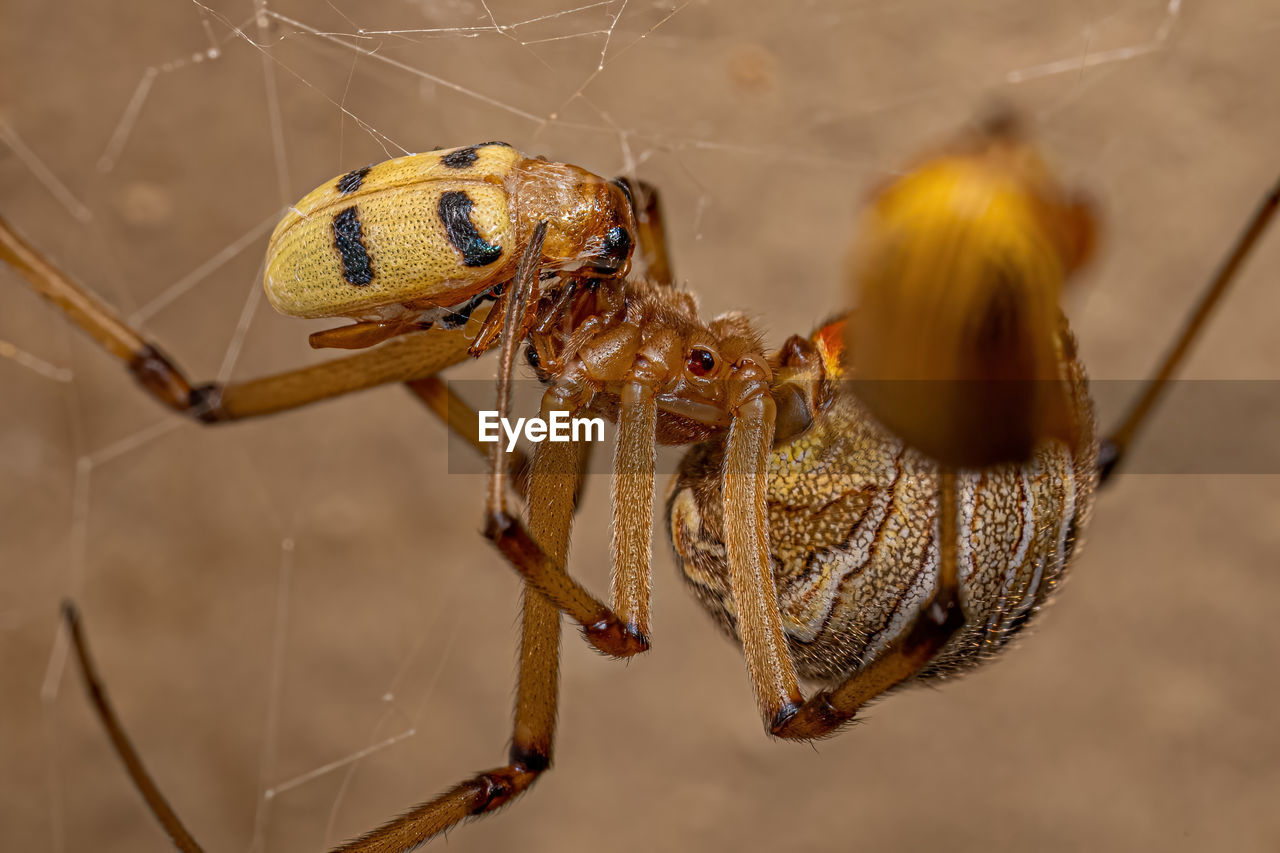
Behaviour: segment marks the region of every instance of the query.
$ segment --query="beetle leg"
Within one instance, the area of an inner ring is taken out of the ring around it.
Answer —
[[[498,296],[489,313],[485,318],[475,338],[470,344],[469,354],[476,359],[491,347],[505,324],[505,320],[508,297],[507,292],[511,286],[511,281],[495,286],[493,292]]]
[[[318,331],[310,334],[308,339],[311,347],[317,349],[331,348],[346,349],[361,349],[376,345],[390,339],[423,328],[417,320],[398,319],[390,321],[359,321],[346,325]]]
[[[572,278],[564,280],[552,303],[539,320],[530,329],[530,333],[538,336],[550,334],[556,325],[562,322],[581,283],[581,279]]]
[[[517,296],[511,290],[519,282],[513,281],[497,285],[491,292],[497,294],[497,299],[488,316],[484,320],[469,350],[471,356],[477,358],[484,354],[493,344],[499,332],[505,330],[507,312],[513,301]],[[534,275],[530,285],[531,289],[528,297],[520,301],[523,309],[520,313],[513,338],[518,341],[523,340],[534,326],[536,318],[536,311],[541,295],[541,276]],[[538,245],[542,245],[542,240],[538,240]]]
[[[519,343],[516,334],[523,320],[525,304],[532,298],[538,277],[542,248],[546,235],[548,224],[545,220],[538,223],[519,262],[515,279],[507,288],[503,298],[493,310],[502,309],[502,342],[496,382],[496,398],[499,420],[505,422],[510,412],[511,398],[511,386]],[[491,515],[495,512],[506,513],[505,486],[507,467],[503,462],[501,442],[493,442],[489,449],[490,463],[489,470],[490,480],[488,506]]]

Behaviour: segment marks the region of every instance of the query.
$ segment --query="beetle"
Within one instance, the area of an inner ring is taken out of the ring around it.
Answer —
[[[512,281],[521,252],[539,221],[549,222],[538,265],[544,275],[571,274],[589,279],[626,277],[636,239],[631,188],[623,178],[609,182],[576,166],[523,155],[505,142],[486,143],[411,155],[356,169],[322,184],[290,208],[275,228],[268,244],[264,285],[269,302],[281,313],[300,318],[351,317],[355,324],[312,334],[312,346],[367,347],[408,330],[464,324],[478,305],[497,299],[499,304],[471,349],[477,355],[493,343],[505,306],[504,288]]]

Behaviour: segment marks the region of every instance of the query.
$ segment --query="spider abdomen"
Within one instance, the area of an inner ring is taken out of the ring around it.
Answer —
[[[842,391],[808,431],[772,452],[767,480],[771,561],[783,625],[799,676],[833,682],[855,672],[909,630],[938,583],[937,464],[901,441],[872,418],[853,395]],[[961,471],[958,565],[965,624],[921,672],[921,677],[940,677],[966,669],[995,655],[1039,610],[1057,586],[1075,553],[1091,511],[1096,483],[1097,447],[1084,373],[1073,359],[1066,364],[1082,433],[1073,447],[1057,440],[1043,440],[1027,463]],[[721,445],[708,442],[689,451],[667,497],[668,527],[682,575],[718,624],[737,640],[736,615],[723,537],[723,509],[719,494]]]

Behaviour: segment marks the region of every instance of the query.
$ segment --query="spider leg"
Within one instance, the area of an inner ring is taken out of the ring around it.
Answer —
[[[468,342],[462,330],[431,329],[398,337],[377,348],[309,367],[244,382],[231,383],[222,387],[206,385],[195,392],[212,402],[212,421],[239,420],[302,407],[318,401],[394,382],[406,382],[433,375],[468,358],[467,351]]]
[[[657,412],[653,389],[642,383],[633,381],[624,386],[618,420],[618,432],[613,475],[612,603],[615,614],[647,641],[650,621],[651,577],[652,508],[656,462],[656,438]],[[666,286],[673,285],[673,271],[668,251],[659,191],[650,183],[618,178],[631,198],[637,222],[637,252],[643,267],[641,274],[653,282]]]
[[[343,853],[387,853],[407,851],[468,818],[497,810],[524,792],[551,766],[558,704],[560,614],[556,606],[532,587],[526,587],[523,600],[522,633],[512,739],[507,765],[483,772],[339,849]],[[562,522],[563,508],[571,504],[578,476],[559,466],[566,460],[535,455],[529,505],[529,527],[549,559],[564,564],[569,547],[568,526]]]
[[[151,396],[172,410],[204,424],[225,423],[292,410],[318,401],[393,382],[404,382],[453,431],[462,436],[483,455],[488,450],[477,443],[475,414],[433,375],[466,359],[469,343],[463,330],[434,329],[400,336],[379,347],[311,366],[224,386],[211,383],[195,386],[178,366],[122,320],[112,309],[66,276],[21,239],[0,218],[0,257],[30,280],[35,289],[126,365]],[[516,492],[522,499],[526,494],[528,459],[518,451],[509,458]]]
[[[523,607],[521,656],[513,736],[508,765],[482,772],[363,836],[337,849],[334,853],[401,853],[412,849],[468,818],[491,812],[509,803],[529,788],[550,765],[558,697],[560,616],[555,606],[534,590],[526,589]]]
[[[560,617],[557,607],[534,589],[526,587],[523,601],[520,661],[509,764],[478,775],[342,847],[339,851],[408,851],[467,818],[496,810],[527,790],[551,764],[558,702]],[[62,609],[83,679],[95,709],[129,775],[151,811],[178,849],[187,853],[204,853],[160,792],[117,717],[89,653],[77,609],[68,601]],[[561,520],[562,508],[571,503],[578,476],[565,474],[563,468],[550,468],[563,462],[544,457],[532,477],[529,525],[550,558],[563,563],[568,553],[568,526]]]
[[[830,734],[853,717],[857,710],[884,692],[914,676],[941,650],[965,621],[959,597],[957,546],[958,536],[959,482],[954,468],[944,468],[939,474],[939,563],[938,582],[932,597],[921,610],[912,626],[893,644],[834,689],[819,691],[785,717],[775,719],[770,732],[776,736],[791,739],[815,739]]]
[[[1170,379],[1180,365],[1210,315],[1234,280],[1240,268],[1280,207],[1280,179],[1269,190],[1247,223],[1236,243],[1217,269],[1157,370],[1115,431],[1103,441],[1099,459],[1101,482],[1106,483],[1120,464],[1135,438],[1164,392]]]
[[[666,241],[664,221],[658,190],[652,185],[643,181],[631,181],[620,177],[619,182],[624,183],[632,198],[637,224],[637,250],[644,267],[641,272],[646,279],[669,287],[675,282]]]
[[[555,559],[543,549],[522,523],[508,512],[506,504],[506,483],[509,476],[500,441],[489,445],[490,476],[484,532],[528,584],[548,598],[559,609],[581,626],[589,642],[604,653],[622,658],[644,651],[648,645],[632,626],[627,625],[564,570],[564,561]],[[497,385],[497,401],[499,420],[507,419],[510,409],[510,388],[519,341],[516,334],[538,273],[537,265],[546,231],[546,222],[539,223],[521,259],[505,317]],[[538,476],[571,477],[573,488],[567,500],[548,508],[550,528],[567,539],[573,513],[573,497],[581,477],[578,442],[540,442],[536,448],[531,479],[531,508]],[[542,417],[550,422],[551,409],[557,405],[554,394],[543,395]]]
[[[650,620],[652,513],[656,458],[656,441],[657,409],[653,389],[641,382],[631,381],[624,386],[621,396],[613,474],[612,605],[617,616],[647,641]]]
[[[490,449],[479,437],[479,416],[477,411],[451,389],[446,381],[437,375],[408,381],[406,385],[454,434],[458,436],[481,457],[487,457]],[[521,499],[527,501],[532,461],[518,446],[507,453],[507,465],[512,489]],[[575,511],[581,504],[581,496],[585,481],[583,477],[578,483],[578,491],[574,498]],[[589,456],[594,445],[586,444],[582,452]]]
[[[453,433],[461,438],[481,457],[487,457],[491,449],[479,438],[479,416],[476,410],[455,393],[444,380],[436,375],[410,380],[405,384]],[[531,460],[518,448],[514,448],[507,456],[506,461],[512,488],[520,498],[527,500]]]
[[[770,558],[766,504],[766,474],[776,415],[773,398],[759,397],[736,409],[730,425],[723,470],[724,534],[737,625],[757,703],[766,721],[773,725],[793,713],[802,700],[782,625]]]
[[[910,629],[895,643],[835,688],[818,692],[787,717],[775,719],[771,732],[782,738],[814,739],[834,732],[868,702],[918,673],[945,645],[965,623],[960,604],[957,563],[957,479],[954,469],[944,469],[940,475],[939,491],[940,531],[938,587]],[[1280,181],[1271,188],[1250,219],[1240,237],[1211,280],[1156,371],[1115,432],[1103,444],[1099,462],[1101,482],[1107,482],[1149,416],[1210,315],[1237,275],[1238,271],[1280,207]]]
[[[95,339],[105,350],[121,361],[152,396],[171,410],[206,423],[240,420],[300,407],[316,401],[391,382],[406,381],[431,375],[466,359],[469,342],[462,330],[436,329],[397,337],[383,346],[317,365],[229,385],[195,384],[163,353],[122,320],[110,307],[72,280],[31,247],[0,218],[0,257],[30,281],[36,292],[59,308],[69,319]]]
[[[108,734],[131,779],[142,795],[148,807],[169,836],[176,848],[185,853],[203,853],[202,849],[185,828],[156,785],[122,726],[107,695],[106,690],[89,653],[78,610],[70,601],[63,603],[62,614],[70,634],[72,646],[85,686],[97,714]]]
[[[625,657],[647,650],[650,613],[652,510],[656,457],[656,405],[652,388],[635,381],[624,384],[618,418],[619,426],[612,483],[613,530],[611,606],[605,606],[559,565],[545,557],[515,519],[503,513],[491,514],[486,532],[524,578],[556,603],[560,610],[580,625],[588,642],[599,650],[614,657]],[[578,457],[591,451],[590,443],[542,443],[535,450],[535,471],[542,459],[541,471],[558,472],[573,470]],[[554,411],[577,412],[577,404],[563,397],[565,387],[556,387],[545,393],[541,410],[542,418],[549,421]],[[575,505],[564,509],[566,534]],[[582,477],[575,485],[580,490]]]
[[[731,422],[723,465],[724,535],[737,628],[759,709],[773,735],[791,739],[813,739],[832,732],[855,714],[865,703],[918,673],[965,623],[959,597],[958,562],[958,480],[954,469],[944,468],[939,476],[939,571],[937,587],[912,626],[895,643],[836,688],[803,700],[781,618],[769,552],[766,473],[774,429],[775,407],[772,397],[760,396],[738,407]]]

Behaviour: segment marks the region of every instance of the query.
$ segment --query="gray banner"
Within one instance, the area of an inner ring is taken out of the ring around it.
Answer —
[[[1165,394],[1133,444],[1120,472],[1129,474],[1280,475],[1280,380],[1182,380],[1169,383]],[[1145,386],[1138,380],[1105,380],[1091,382],[1102,437],[1109,435]],[[450,434],[448,464],[450,474],[480,474],[486,469],[484,459],[466,442]],[[511,415],[513,427],[517,418],[536,418],[544,386],[530,379],[515,382]],[[450,381],[450,388],[476,410],[495,410],[493,383],[486,380]],[[607,422],[602,442],[593,441],[589,473],[607,473],[611,470],[616,428]],[[658,457],[658,474],[669,474],[675,471],[684,448],[661,448]],[[1024,394],[1028,389],[1019,383],[1009,383],[999,391],[1012,395]],[[530,454],[534,446],[522,436],[518,447]],[[953,391],[937,383],[940,393]],[[508,445],[504,434],[501,446]]]

